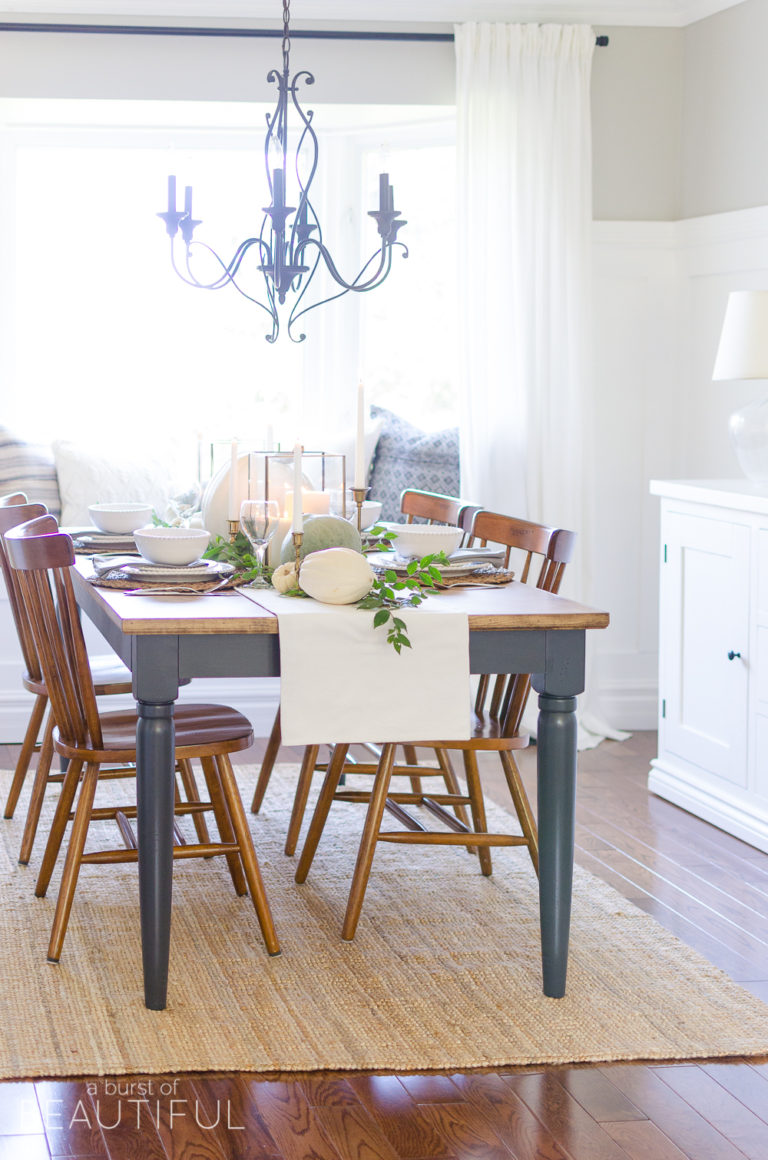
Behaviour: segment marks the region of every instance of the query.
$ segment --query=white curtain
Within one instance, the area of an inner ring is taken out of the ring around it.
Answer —
[[[592,528],[591,511],[591,271],[590,266],[591,186],[590,72],[596,37],[591,26],[471,23],[456,26],[460,333],[462,387],[461,462],[463,497],[492,509],[578,532],[577,556],[566,574],[564,591],[589,603]],[[596,744],[604,736],[624,736],[588,716],[582,705],[580,745]]]

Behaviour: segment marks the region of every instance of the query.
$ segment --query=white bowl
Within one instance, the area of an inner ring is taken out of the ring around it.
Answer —
[[[361,526],[363,530],[376,524],[381,514],[383,504],[378,501],[365,500],[362,505],[361,516]],[[357,527],[357,508],[353,501],[347,508],[348,513],[346,518]]]
[[[210,540],[210,534],[207,530],[177,527],[152,527],[140,528],[133,533],[138,550],[151,563],[170,565],[186,565],[197,561],[207,547]]]
[[[102,532],[114,534],[128,534],[145,525],[152,516],[153,507],[145,503],[124,503],[98,503],[89,506],[88,511],[93,524]]]
[[[464,534],[463,530],[457,527],[447,525],[413,524],[398,525],[391,524],[387,525],[397,534],[392,543],[395,553],[404,558],[420,558],[426,555],[442,551],[449,557],[459,546]]]

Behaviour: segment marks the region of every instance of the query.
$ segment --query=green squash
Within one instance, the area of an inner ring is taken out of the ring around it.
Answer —
[[[304,529],[301,550],[301,559],[313,552],[333,547],[343,547],[362,553],[362,540],[356,527],[344,518],[330,515],[309,515],[304,518]],[[283,542],[280,559],[281,563],[288,563],[296,557],[292,534],[289,530]]]

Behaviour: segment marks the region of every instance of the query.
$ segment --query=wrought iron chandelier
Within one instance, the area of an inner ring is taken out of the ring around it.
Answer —
[[[192,218],[192,186],[185,187],[184,210],[176,209],[176,176],[168,177],[168,210],[157,215],[164,220],[171,243],[171,260],[174,270],[188,285],[213,291],[229,285],[270,315],[272,329],[266,341],[275,342],[281,329],[278,309],[290,297],[286,330],[292,341],[303,342],[305,334],[293,335],[292,328],[305,313],[351,292],[367,292],[381,285],[390,272],[394,247],[400,247],[407,258],[409,249],[396,237],[406,223],[394,206],[393,188],[386,173],[379,174],[379,208],[367,212],[376,221],[380,244],[352,281],[347,282],[338,270],[323,240],[322,231],[309,194],[318,164],[318,141],[312,125],[313,111],[303,112],[296,93],[299,83],[314,84],[314,76],[305,69],[290,78],[290,0],[283,0],[282,73],[272,68],[266,78],[279,88],[275,113],[268,115],[264,154],[271,204],[265,208],[259,235],[243,240],[227,263],[210,246],[192,238],[201,221]],[[264,300],[247,291],[239,278],[246,254],[255,246],[257,253],[257,269],[264,276]],[[321,261],[340,290],[312,303],[305,298]],[[201,281],[192,270],[194,255],[202,249],[209,254],[220,271],[212,281]],[[294,150],[289,156],[289,101],[299,118],[298,139]],[[179,265],[176,239],[179,232],[184,245],[184,257]],[[295,197],[299,205],[286,205],[286,197]]]

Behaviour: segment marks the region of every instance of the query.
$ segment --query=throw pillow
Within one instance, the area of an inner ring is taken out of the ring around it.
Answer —
[[[458,427],[435,432],[424,432],[392,412],[380,407],[372,406],[371,416],[383,418],[384,425],[376,446],[370,482],[370,498],[382,502],[381,520],[397,521],[401,518],[400,497],[403,490],[411,488],[455,496],[460,494],[459,447]]]
[[[154,456],[146,448],[124,459],[116,452],[95,452],[91,446],[82,446],[72,442],[60,440],[53,443],[53,451],[61,496],[61,522],[64,527],[88,526],[91,522],[87,506],[99,502],[141,502],[151,504],[159,514],[165,512],[169,499],[177,488],[172,475],[172,466],[159,451]]]
[[[5,427],[0,427],[0,494],[24,492],[31,503],[43,503],[51,514],[59,518],[61,505],[56,471],[53,458],[49,449],[22,441]]]

